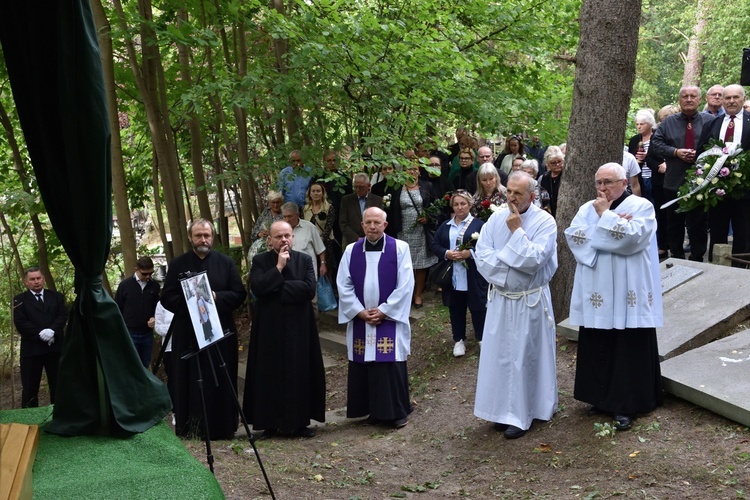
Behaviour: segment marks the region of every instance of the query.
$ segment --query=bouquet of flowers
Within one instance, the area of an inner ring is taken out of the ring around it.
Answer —
[[[730,143],[726,144],[721,141],[712,140],[709,144],[710,148],[698,157],[695,168],[688,169],[685,181],[678,191],[678,198],[671,203],[665,204],[662,208],[668,206],[674,202],[679,201],[678,212],[685,212],[700,207],[706,212],[727,196],[750,187],[750,152],[743,151],[738,143]]]
[[[426,218],[431,222],[436,222],[443,213],[445,207],[447,207],[450,203],[452,192],[448,192],[443,197],[435,198],[430,205],[422,209],[418,215],[417,219]],[[420,224],[416,222],[411,229]]]
[[[488,221],[492,214],[504,210],[508,210],[508,206],[507,203],[502,203],[501,205],[497,205],[493,203],[489,200],[484,200],[480,203],[480,207],[476,215],[486,223]]]
[[[461,251],[466,250],[470,250],[475,248],[477,241],[480,235],[478,232],[474,232],[469,240],[457,246],[456,250]],[[461,263],[464,267],[469,268],[465,260],[460,260]]]
[[[382,201],[384,209],[386,209],[386,210],[390,208],[391,200],[391,194],[389,193],[384,195]]]
[[[439,198],[435,198],[432,203],[421,211],[419,218],[425,217],[434,222],[443,214],[444,208],[448,206],[451,200],[452,192],[447,192],[443,197]]]

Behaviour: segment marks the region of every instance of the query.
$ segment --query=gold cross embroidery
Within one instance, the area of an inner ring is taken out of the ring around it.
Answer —
[[[394,349],[394,345],[393,341],[388,338],[381,338],[377,343],[377,351],[383,354],[387,354],[391,353]]]
[[[365,345],[362,339],[357,339],[354,341],[353,348],[354,352],[358,355],[363,355],[365,351]]]

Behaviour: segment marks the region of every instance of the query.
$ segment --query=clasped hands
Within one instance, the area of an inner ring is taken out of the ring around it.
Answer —
[[[54,342],[54,337],[55,333],[54,330],[50,329],[46,328],[48,329],[44,329],[39,332],[39,336],[42,341],[46,342],[51,346]]]
[[[446,253],[446,259],[456,261],[465,260],[471,258],[471,252],[468,250],[460,250],[457,249],[453,250],[448,250]]]
[[[358,313],[358,317],[367,323],[376,326],[380,324],[387,316],[377,308],[371,308],[369,309],[364,309]]]

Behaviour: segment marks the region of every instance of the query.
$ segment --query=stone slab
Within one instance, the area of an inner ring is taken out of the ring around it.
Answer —
[[[750,317],[750,271],[742,269],[677,259],[668,259],[660,265],[663,273],[667,265],[682,266],[704,271],[663,295],[664,311],[664,327],[657,330],[660,359],[668,359],[708,343],[727,334],[733,327]]]
[[[750,317],[750,271],[742,269],[677,259],[668,259],[660,264],[662,276],[680,274],[679,278],[662,278],[662,284],[670,289],[663,295],[664,327],[657,329],[660,360],[668,359],[705,344],[724,335],[735,326]],[[578,340],[578,326],[571,326],[567,318],[557,325],[558,333],[574,341]]]
[[[661,371],[665,390],[675,395],[746,426],[750,426],[750,350],[750,330],[746,330],[713,342],[662,362]]]
[[[345,332],[325,330],[321,330],[319,333],[319,338],[323,352],[329,351],[346,356],[347,354],[346,337]]]
[[[573,341],[578,341],[579,327],[570,324],[569,318],[565,318],[565,319],[557,324],[557,333]]]

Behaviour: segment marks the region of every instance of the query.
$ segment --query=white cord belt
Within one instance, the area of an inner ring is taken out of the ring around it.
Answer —
[[[510,300],[519,300],[523,299],[526,306],[529,307],[534,307],[538,305],[542,297],[545,295],[546,285],[529,290],[523,291],[504,291],[498,288],[494,284],[490,284],[488,291],[488,302],[491,302],[495,294],[498,294]],[[554,329],[554,320],[546,306],[544,310],[548,320]],[[538,293],[535,300],[531,304],[529,301],[529,296]]]

